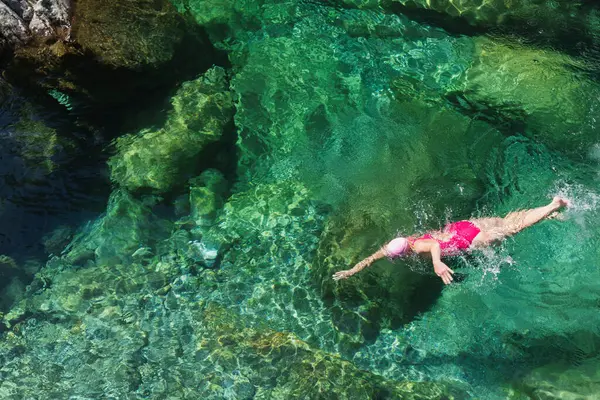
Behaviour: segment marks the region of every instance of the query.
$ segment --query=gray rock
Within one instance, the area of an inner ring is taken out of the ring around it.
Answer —
[[[71,0],[2,0],[0,3],[0,45],[3,47],[13,47],[23,43],[35,36],[39,36],[43,37],[50,36],[60,33],[61,36],[68,38],[70,29],[70,20]]]
[[[1,0],[6,5],[18,15],[22,20],[26,21],[30,21],[33,16],[33,9],[31,4],[25,0]]]
[[[2,47],[7,46],[13,46],[17,44],[22,43],[28,38],[28,29],[24,22],[13,10],[4,3],[0,3],[0,43]]]
[[[31,32],[37,35],[43,36],[47,36],[54,33],[54,27],[68,28],[70,24],[69,21],[69,15],[71,7],[71,4],[70,0],[53,0],[49,1],[45,0],[37,0],[33,6],[33,17],[29,25]]]

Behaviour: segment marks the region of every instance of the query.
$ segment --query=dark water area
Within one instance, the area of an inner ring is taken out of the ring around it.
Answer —
[[[16,277],[24,284],[29,284],[34,274],[51,255],[58,255],[82,223],[95,218],[104,211],[111,187],[106,168],[107,154],[103,151],[106,145],[90,131],[76,125],[76,120],[60,105],[47,98],[24,97],[23,93],[5,83],[0,112],[0,197],[2,201],[0,217],[0,254],[11,259],[18,268],[2,270],[3,287],[10,285],[12,278]]]
[[[131,0],[121,33],[131,29],[139,47],[118,39],[87,49],[81,65],[75,51],[65,71],[53,71],[52,79],[28,82],[36,89],[5,86],[0,109],[0,270],[0,398],[355,399],[595,399],[600,391],[600,230],[597,225],[600,203],[600,58],[600,7],[589,1],[424,1],[418,0],[234,1],[172,0],[173,6],[202,36],[154,48],[149,41],[175,35],[152,12],[176,12],[160,0],[134,18],[128,13],[143,2]],[[555,195],[571,200],[571,207],[491,247],[443,259],[456,273],[454,282],[446,287],[434,273],[430,261],[416,256],[380,260],[347,280],[333,281],[332,273],[348,269],[396,236],[420,235],[456,220],[497,216],[548,204]],[[85,75],[88,62],[103,76]],[[47,44],[58,55],[61,42]],[[76,30],[69,46],[79,47]]]

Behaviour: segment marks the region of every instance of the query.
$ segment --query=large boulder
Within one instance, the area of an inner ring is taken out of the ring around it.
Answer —
[[[81,47],[84,52],[89,52],[96,55],[102,63],[115,68],[125,68],[134,69],[143,68],[148,65],[158,65],[170,61],[186,34],[192,27],[188,25],[185,20],[171,5],[168,1],[131,0],[116,3],[104,0],[80,0],[75,7],[73,29],[73,38]]]
[[[233,105],[225,72],[222,68],[215,67],[193,81],[184,82],[171,101],[172,108],[163,127],[159,129],[145,129],[134,135],[126,135],[116,140],[117,153],[109,162],[113,181],[131,191],[146,189],[159,193],[164,193],[175,187],[183,185],[188,179],[199,173],[202,158],[210,158],[212,154],[203,154],[203,150],[209,144],[219,140],[228,126],[233,114]]]
[[[74,111],[85,114],[94,124],[105,126],[109,124],[118,126],[125,111],[142,110],[161,101],[177,81],[188,78],[204,70],[215,62],[214,52],[203,31],[195,22],[178,13],[168,0],[129,0],[115,3],[107,0],[79,0],[72,12],[72,25],[67,34],[44,37],[35,37],[24,45],[15,47],[14,57],[7,67],[7,75],[10,80],[37,90],[51,91],[54,96],[69,97]]]

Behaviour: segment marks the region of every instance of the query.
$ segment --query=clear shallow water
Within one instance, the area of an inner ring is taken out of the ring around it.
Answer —
[[[316,2],[189,2],[189,10],[206,29],[215,45],[228,53],[231,64],[228,83],[234,106],[235,145],[224,155],[237,162],[236,176],[220,190],[206,177],[155,195],[127,194],[118,175],[105,215],[85,225],[59,258],[53,258],[37,275],[24,301],[14,305],[4,320],[11,326],[0,349],[4,362],[2,396],[19,398],[40,390],[86,397],[267,398],[332,398],[395,398],[399,392],[369,392],[383,377],[388,388],[409,381],[441,384],[440,392],[416,384],[411,393],[422,398],[575,398],[597,394],[598,346],[598,211],[600,170],[595,112],[600,98],[594,59],[531,36],[487,34],[478,30],[459,35],[383,9],[342,8]],[[487,251],[448,261],[462,275],[459,282],[443,289],[427,263],[416,260],[381,262],[350,280],[334,284],[331,273],[349,267],[395,235],[438,228],[447,221],[474,216],[502,215],[512,210],[542,205],[558,193],[574,201],[564,221],[548,220]],[[139,133],[144,138],[156,131],[174,138],[209,131],[201,122],[219,113],[204,105],[223,100],[192,81],[171,100],[174,110],[164,127]],[[338,371],[354,376],[357,368],[366,371],[358,388],[349,388]],[[133,163],[132,174],[157,179],[150,166]],[[20,370],[40,377],[26,388]],[[312,366],[298,372],[295,365]]]

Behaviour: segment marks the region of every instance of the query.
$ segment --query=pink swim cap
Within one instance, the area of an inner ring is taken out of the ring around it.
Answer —
[[[389,257],[398,257],[402,255],[407,252],[409,246],[408,239],[401,237],[394,239],[387,244],[384,248],[384,253]]]

